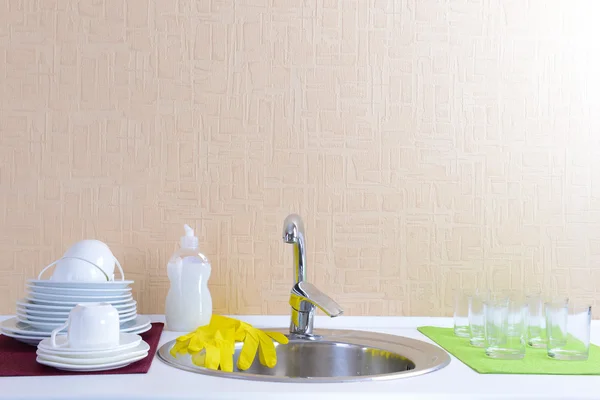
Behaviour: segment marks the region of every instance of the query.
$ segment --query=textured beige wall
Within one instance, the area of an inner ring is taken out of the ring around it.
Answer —
[[[162,312],[168,285],[165,266],[186,222],[199,227],[202,246],[214,264],[210,285],[217,313],[288,313],[287,296],[292,281],[291,248],[280,239],[283,218],[296,211],[306,219],[309,279],[337,299],[350,314],[401,315],[449,315],[452,287],[480,285],[499,287],[542,286],[597,302],[600,298],[600,97],[598,1],[348,0],[80,0],[3,0],[0,9],[0,313],[13,312],[15,300],[24,294],[24,283],[80,238],[104,239],[125,266],[143,312]]]

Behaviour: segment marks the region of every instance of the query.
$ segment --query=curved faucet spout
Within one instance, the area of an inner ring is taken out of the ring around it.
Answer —
[[[284,242],[294,245],[294,284],[301,282],[306,280],[306,267],[305,240],[304,225],[300,216],[296,214],[292,214],[285,218],[283,229],[283,235],[282,235]]]

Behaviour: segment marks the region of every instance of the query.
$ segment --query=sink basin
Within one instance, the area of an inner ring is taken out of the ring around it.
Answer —
[[[450,358],[446,352],[438,347],[422,341],[399,336],[354,330],[315,330],[317,338],[309,340],[305,339],[291,339],[287,345],[276,344],[277,364],[273,369],[260,364],[258,354],[250,369],[242,371],[235,368],[242,344],[237,342],[234,357],[234,372],[217,371],[194,365],[189,355],[179,355],[176,359],[169,352],[176,341],[165,343],[158,351],[159,358],[166,363],[181,369],[207,375],[250,380],[289,382],[340,382],[394,379],[411,377],[432,372],[444,367],[450,362]],[[264,329],[270,331],[276,331],[286,334],[288,330],[278,329]]]

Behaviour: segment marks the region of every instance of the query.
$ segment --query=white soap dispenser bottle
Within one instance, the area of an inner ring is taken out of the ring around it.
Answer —
[[[173,331],[190,332],[201,326],[209,324],[212,316],[212,301],[208,286],[208,282],[211,272],[211,266],[209,260],[198,250],[198,237],[195,236],[192,228],[185,224],[185,236],[181,237],[180,244],[181,248],[173,254],[168,263],[168,275],[171,285],[167,296],[165,310],[167,329]]]

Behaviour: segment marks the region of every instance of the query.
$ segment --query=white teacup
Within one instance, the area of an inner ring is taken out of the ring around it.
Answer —
[[[70,311],[68,319],[62,326],[52,331],[51,336],[51,343],[52,347],[63,347],[56,344],[56,335],[67,327],[67,342],[64,344],[74,349],[104,349],[113,348],[119,346],[120,327],[119,315],[117,309],[109,303],[83,303],[79,304]]]
[[[55,264],[56,266],[50,280],[54,281],[67,282],[75,281],[80,282],[105,282],[114,280],[114,269],[116,264],[119,270],[121,276],[121,280],[124,280],[124,274],[121,266],[106,244],[97,240],[83,240],[76,243],[65,252],[62,258],[45,267],[39,274],[38,279],[40,279],[45,271]]]
[[[83,282],[106,282],[110,278],[106,275],[105,271],[91,261],[82,258],[74,257],[64,257],[56,261],[56,266],[54,271],[50,278],[51,281],[68,282],[74,281]]]
[[[104,242],[97,240],[82,240],[73,244],[63,255],[63,260],[58,261],[54,274],[60,273],[64,270],[67,271],[74,267],[79,268],[92,268],[88,265],[77,265],[73,263],[79,259],[83,259],[88,261],[101,269],[109,280],[114,280],[115,257],[108,246]]]

